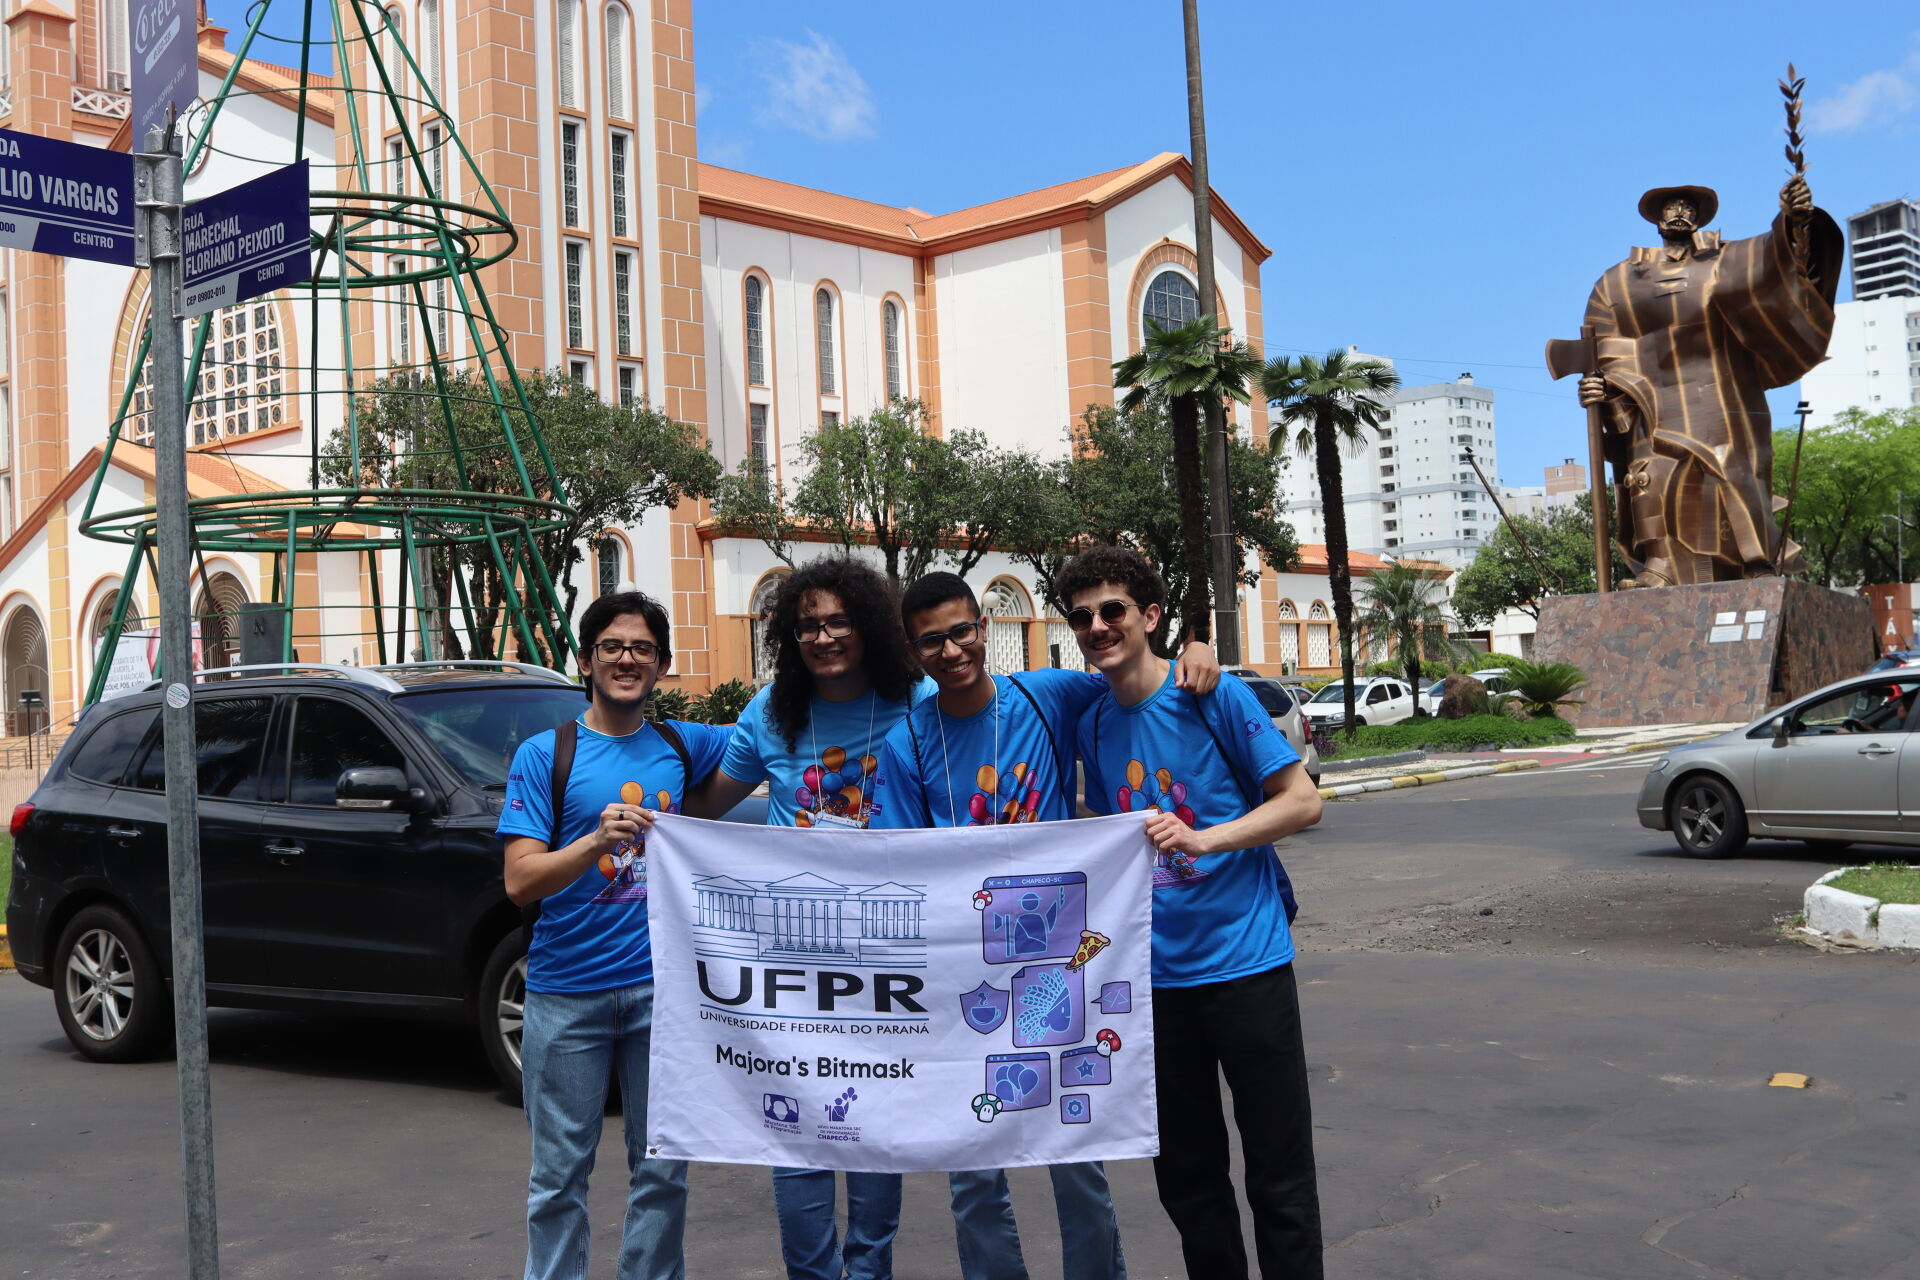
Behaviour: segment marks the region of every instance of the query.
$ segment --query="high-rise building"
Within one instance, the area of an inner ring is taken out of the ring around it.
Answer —
[[[1562,464],[1548,466],[1545,470],[1545,494],[1550,499],[1568,493],[1584,493],[1588,486],[1588,468],[1568,457]]]
[[[1848,219],[1853,293],[1855,302],[1891,297],[1920,298],[1920,200],[1902,199],[1879,203]]]
[[[1857,408],[1871,415],[1920,405],[1920,296],[1889,295],[1837,305],[1835,324],[1826,359],[1800,381],[1800,397],[1810,405],[1809,426],[1828,426],[1846,409]]]
[[[1357,454],[1343,453],[1343,486],[1350,549],[1396,559],[1417,558],[1457,569],[1467,563],[1498,525],[1498,515],[1468,459],[1469,449],[1490,483],[1497,480],[1493,390],[1476,385],[1471,373],[1462,373],[1456,381],[1405,387],[1392,395],[1388,417]],[[1317,484],[1310,465],[1297,469],[1287,513],[1302,543],[1324,543],[1325,527]],[[1349,359],[1389,359],[1365,355],[1350,347]]]

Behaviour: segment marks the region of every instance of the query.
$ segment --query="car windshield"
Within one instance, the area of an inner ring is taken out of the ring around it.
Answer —
[[[1325,686],[1314,695],[1312,701],[1318,703],[1341,702],[1343,698],[1343,686],[1337,682]],[[1362,688],[1356,690],[1356,699],[1364,692]]]
[[[1445,682],[1445,678],[1433,681],[1426,691],[1429,696],[1437,697],[1442,694]]]
[[[417,726],[455,769],[469,781],[483,788],[504,789],[513,755],[521,743],[578,715],[586,707],[585,690],[555,685],[544,687],[444,687],[396,696],[391,704]]]

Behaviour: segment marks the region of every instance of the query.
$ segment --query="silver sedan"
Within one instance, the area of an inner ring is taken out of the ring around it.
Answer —
[[[1920,669],[1904,669],[1850,678],[1790,703],[1746,727],[1671,750],[1652,765],[1637,801],[1642,826],[1672,831],[1683,852],[1702,857],[1727,857],[1739,851],[1751,837],[1804,840],[1827,850],[1857,842],[1920,846],[1920,733],[1916,733],[1916,709],[1920,707]]]

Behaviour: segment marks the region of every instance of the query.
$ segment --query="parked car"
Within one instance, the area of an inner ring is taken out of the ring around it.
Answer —
[[[445,662],[402,666],[230,668],[203,673],[195,701],[207,996],[210,1005],[285,1010],[320,1009],[442,1019],[476,1026],[486,1056],[503,1083],[517,1094],[526,940],[520,911],[505,896],[496,823],[515,747],[581,712],[585,690],[557,672],[518,663]],[[51,988],[62,1028],[83,1057],[124,1062],[165,1050],[172,1032],[165,796],[157,687],[90,707],[31,798],[12,814],[15,870],[6,920],[18,970],[28,980]]]
[[[1405,681],[1390,677],[1368,677],[1354,681],[1356,722],[1360,726],[1393,724],[1409,718],[1414,714],[1414,691]],[[1304,714],[1323,729],[1329,730],[1344,727],[1343,686],[1336,681],[1321,688],[1303,708]]]
[[[1920,650],[1896,650],[1888,652],[1869,668],[1869,672],[1877,672],[1907,667],[1920,666]]]
[[[1275,679],[1244,668],[1228,668],[1227,672],[1245,681],[1269,715],[1276,729],[1282,733],[1300,757],[1310,778],[1317,783],[1321,775],[1320,758],[1297,700],[1286,686]]]
[[[1920,844],[1920,734],[1916,734],[1916,710],[1920,708],[1920,668],[1904,668],[1840,681],[1776,710],[1745,727],[1668,751],[1651,765],[1636,804],[1642,826],[1671,831],[1684,853],[1717,859],[1737,853],[1751,837],[1803,840],[1829,851],[1860,841],[1911,846]]]
[[[1470,678],[1480,681],[1487,689],[1489,694],[1502,694],[1511,690],[1511,677],[1504,668],[1491,668],[1468,673]],[[1432,682],[1422,693],[1422,706],[1430,714],[1437,714],[1440,706],[1445,677]]]

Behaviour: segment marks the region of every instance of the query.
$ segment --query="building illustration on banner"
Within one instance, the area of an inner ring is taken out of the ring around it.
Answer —
[[[1086,968],[1110,943],[1110,937],[1087,927],[1088,884],[1083,872],[985,878],[971,903],[980,916],[982,957],[989,965],[1017,965],[1003,989],[986,980],[959,997],[966,1026],[987,1037],[1010,1023],[1012,1051],[985,1056],[985,1091],[969,1103],[977,1118],[985,1124],[1004,1114],[1048,1108],[1053,1101],[1054,1064],[1049,1049],[1061,1048],[1058,1072],[1062,1088],[1112,1084],[1111,1056],[1121,1045],[1120,1037],[1109,1028],[1100,1028],[1089,1045]],[[1132,1011],[1130,982],[1103,983],[1092,1003],[1109,1015]],[[1058,1120],[1065,1125],[1092,1122],[1091,1094],[1061,1094]]]
[[[802,873],[776,881],[749,881],[723,875],[695,879],[695,954],[704,958],[824,960],[861,967],[925,968],[924,887],[890,882],[866,885],[843,884],[812,873]]]

